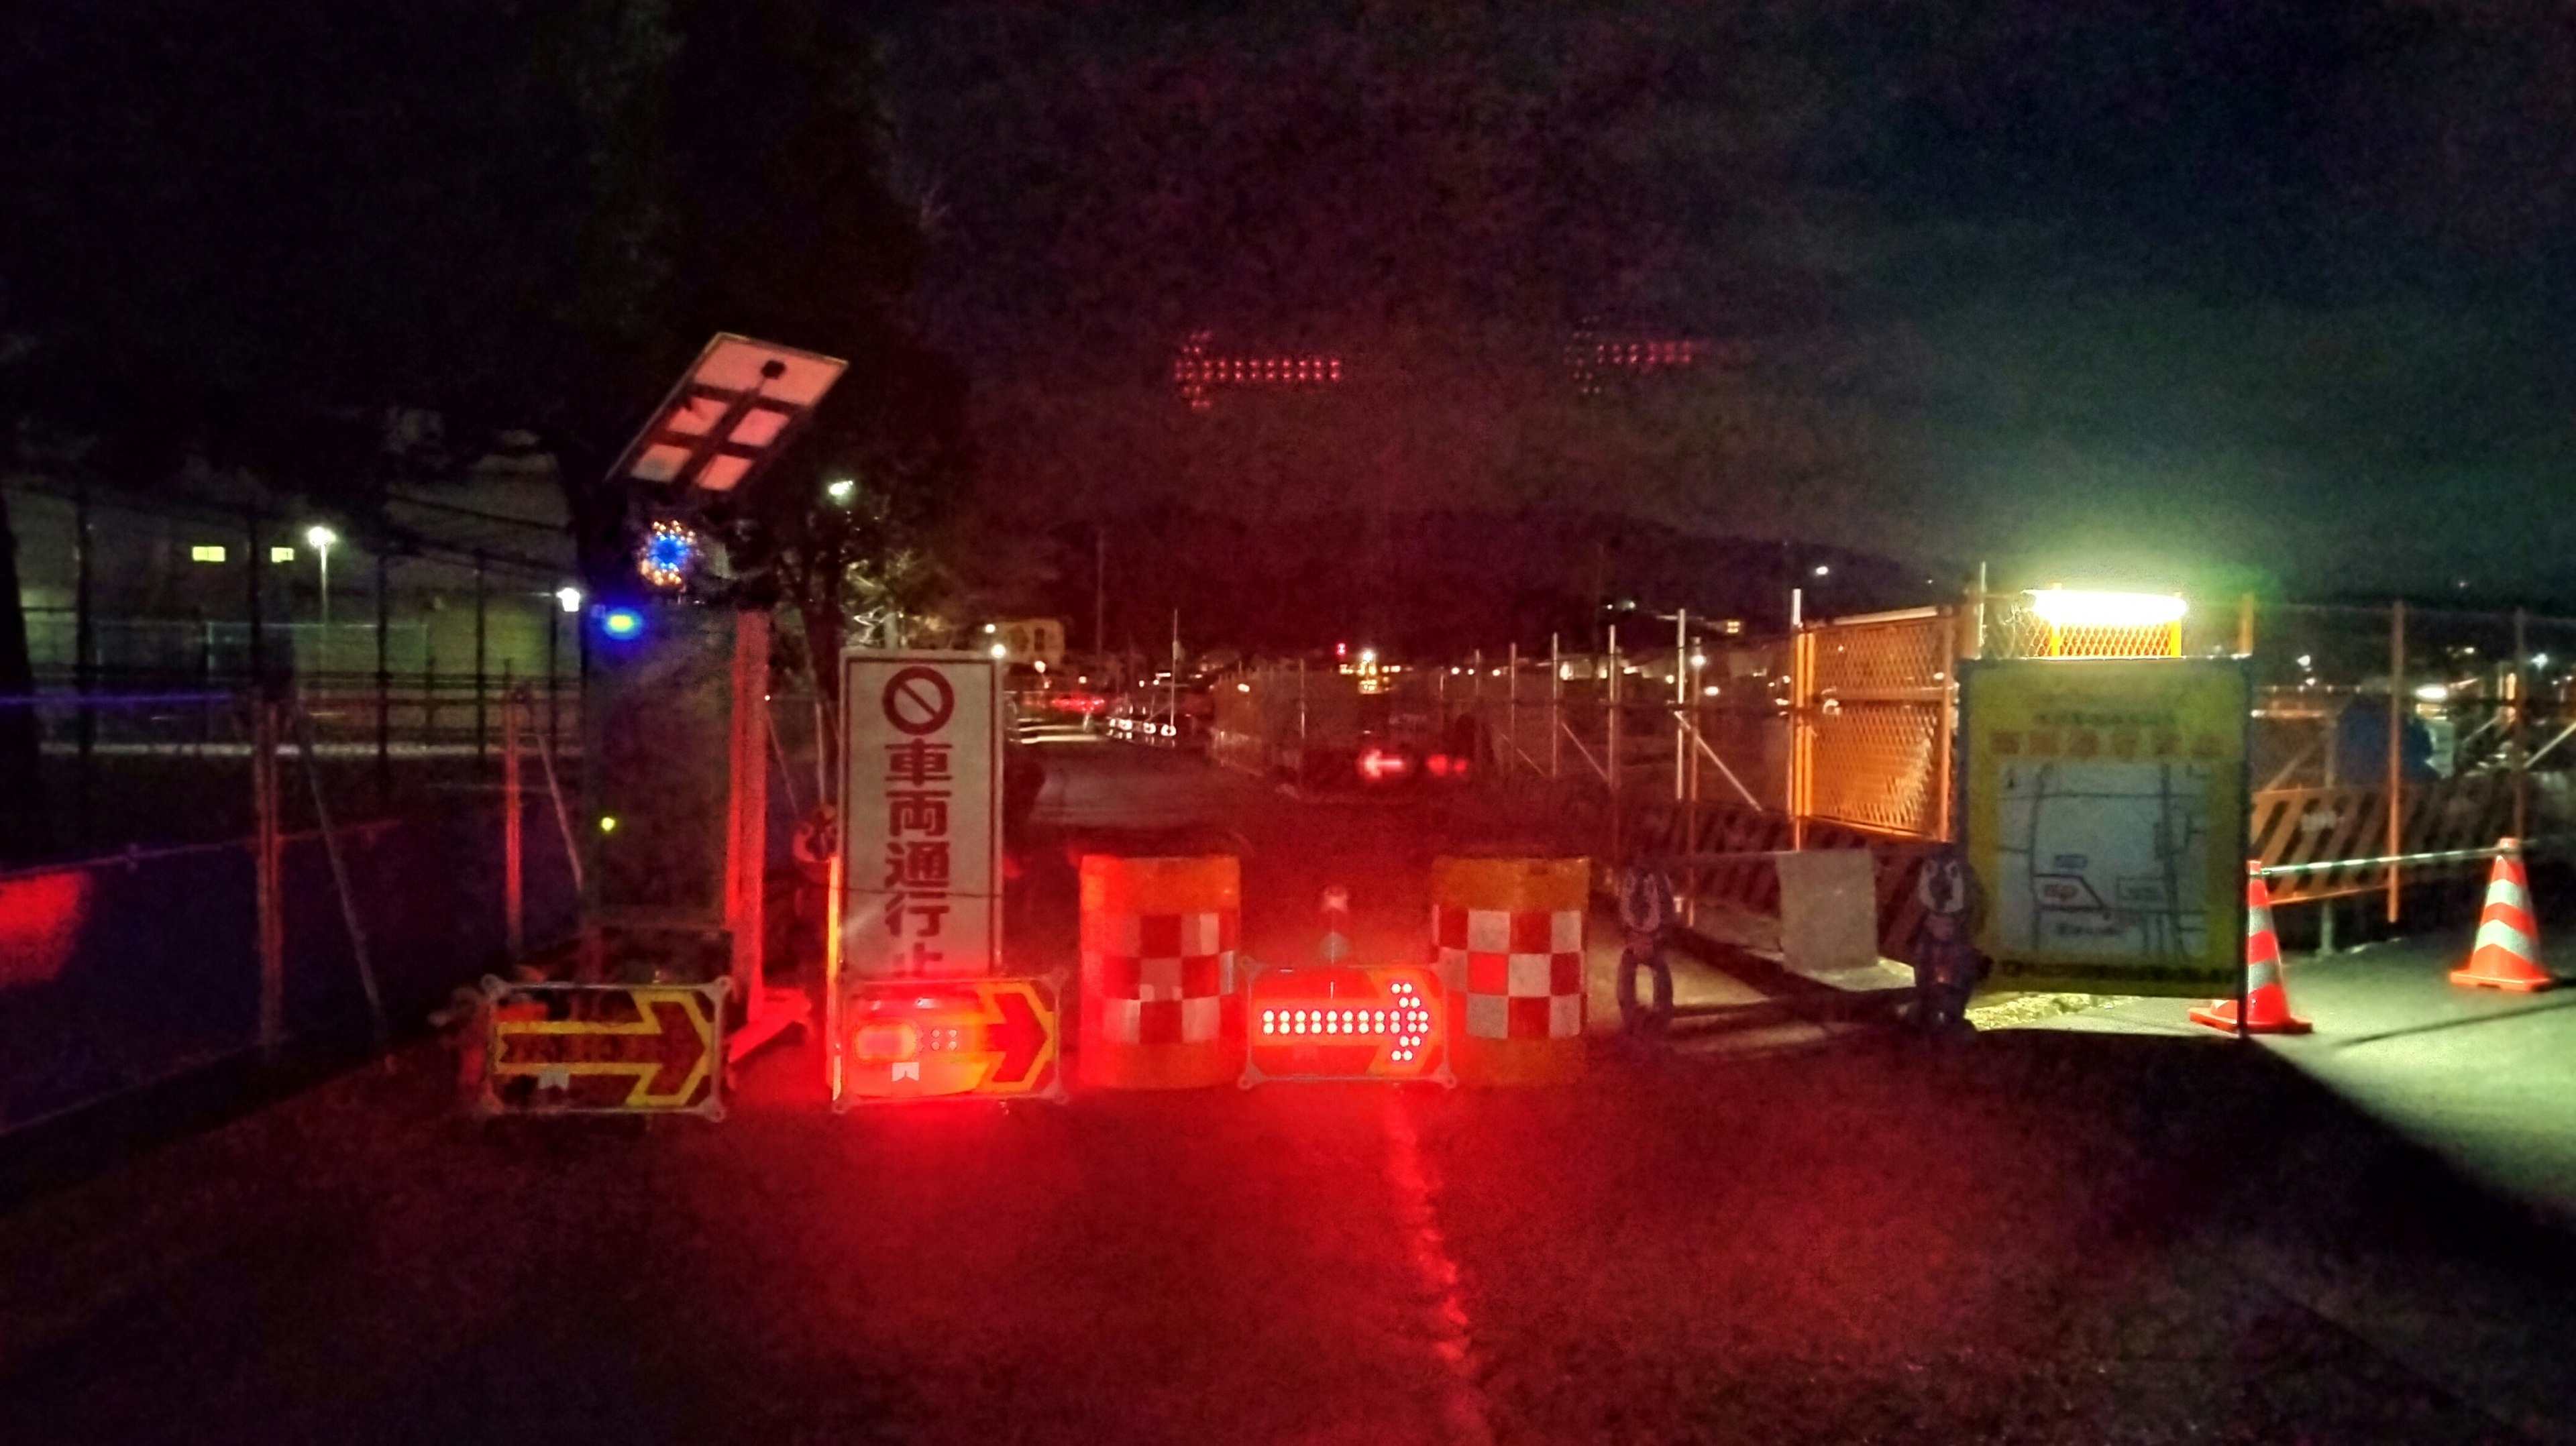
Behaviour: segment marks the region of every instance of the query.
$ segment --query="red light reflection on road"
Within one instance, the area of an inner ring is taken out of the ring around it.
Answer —
[[[72,955],[88,910],[91,878],[84,872],[68,870],[0,881],[0,988],[51,982],[59,976]]]

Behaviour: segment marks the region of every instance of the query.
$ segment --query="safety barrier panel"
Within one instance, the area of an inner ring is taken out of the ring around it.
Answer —
[[[1580,1075],[1584,1062],[1585,924],[1590,905],[1591,867],[1589,859],[1439,858],[1432,864],[1432,933],[1443,984],[1448,992],[1452,1066],[1462,1084],[1554,1083]]]
[[[2249,823],[2252,858],[2269,871],[2271,903],[2281,905],[2384,892],[2390,883],[2388,857],[2477,850],[2512,831],[2514,802],[2510,779],[2490,775],[2407,784],[2399,790],[2395,847],[2390,847],[2387,791],[2381,786],[2273,789],[2253,794]],[[2407,861],[2396,864],[2400,879],[2467,876],[2479,866],[2477,857],[2464,860]]]
[[[1080,865],[1082,1024],[1078,1077],[1087,1085],[1128,1089],[1198,1088],[1235,1079],[1242,1032],[1235,966],[1241,906],[1240,863],[1231,856],[1145,859],[1086,854]]]

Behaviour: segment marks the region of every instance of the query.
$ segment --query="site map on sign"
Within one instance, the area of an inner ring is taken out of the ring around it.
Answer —
[[[2213,764],[2178,761],[2015,760],[2002,764],[1998,781],[1997,878],[1992,881],[1997,939],[2023,951],[2104,960],[2199,957],[2207,947],[2211,900],[2207,896]]]

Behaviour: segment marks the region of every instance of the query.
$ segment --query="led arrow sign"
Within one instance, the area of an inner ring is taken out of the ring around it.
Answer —
[[[839,1018],[840,1041],[833,1092],[836,1106],[931,1097],[980,1096],[1063,1098],[1058,1056],[1057,985],[1052,978],[977,978],[962,980],[880,980],[851,982]]]
[[[488,1113],[695,1113],[721,1118],[725,980],[686,986],[539,984],[511,985],[488,977],[484,982],[488,1027],[482,1108]]]

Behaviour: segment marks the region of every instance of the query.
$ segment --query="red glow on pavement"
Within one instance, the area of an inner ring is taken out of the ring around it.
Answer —
[[[85,872],[66,870],[0,882],[0,988],[51,982],[58,977],[72,955],[88,910],[91,879]]]

